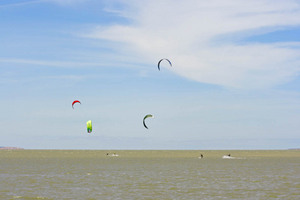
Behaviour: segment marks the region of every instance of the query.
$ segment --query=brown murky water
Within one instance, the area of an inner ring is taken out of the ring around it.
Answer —
[[[257,199],[300,199],[300,151],[295,150],[269,151],[152,151],[143,151],[73,150],[2,150],[0,154],[0,199],[124,199]],[[222,156],[230,153],[233,159],[222,159]],[[198,158],[201,152],[204,156],[203,160]],[[119,156],[111,156],[114,152]]]

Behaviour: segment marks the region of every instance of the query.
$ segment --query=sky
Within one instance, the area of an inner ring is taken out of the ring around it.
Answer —
[[[29,149],[203,149],[279,149],[300,148],[300,0],[230,0],[226,1],[218,0],[207,1],[191,0],[154,0],[150,1],[130,0],[122,1],[94,0],[0,0],[0,146],[13,146]],[[93,132],[89,135],[86,130],[86,123],[89,119],[93,122]],[[168,58],[172,63],[172,68],[165,60],[161,64],[161,71],[156,66],[161,58]],[[146,120],[149,129],[144,128],[143,119],[146,114],[151,114],[155,117]],[[73,110],[71,105],[74,100],[80,100],[82,104],[76,104]]]

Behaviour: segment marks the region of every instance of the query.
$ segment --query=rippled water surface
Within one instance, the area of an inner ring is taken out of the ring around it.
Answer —
[[[296,199],[300,199],[300,151],[295,150],[277,151],[147,151],[133,151],[55,150],[1,150],[0,155],[0,199],[134,199]],[[222,159],[222,155],[232,154],[233,159]],[[201,152],[204,156],[203,160],[198,158]],[[107,152],[111,155],[115,153],[120,156],[107,156]]]

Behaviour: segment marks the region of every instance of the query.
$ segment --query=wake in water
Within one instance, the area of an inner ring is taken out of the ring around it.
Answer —
[[[113,157],[118,157],[119,155],[115,153],[111,154],[107,153],[106,156]]]
[[[226,155],[222,156],[222,159],[244,159],[246,158],[234,157],[233,157],[229,155]]]
[[[221,157],[224,159],[234,159],[236,158],[228,155],[225,155]]]

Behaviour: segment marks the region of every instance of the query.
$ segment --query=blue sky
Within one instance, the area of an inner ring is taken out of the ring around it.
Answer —
[[[276,149],[299,148],[300,140],[300,36],[300,1],[284,0],[273,1],[263,0],[249,2],[236,0],[222,1],[216,0],[207,2],[191,0],[183,1],[145,1],[51,0],[22,1],[18,0],[0,0],[0,106],[0,146],[15,146],[31,149]],[[171,68],[165,61],[158,72],[157,63],[162,58],[169,58],[174,66]],[[93,123],[93,134],[87,134],[85,122],[91,119]],[[147,120],[148,130],[143,127],[142,122],[143,117],[150,113],[156,117]],[[73,110],[70,105],[75,98],[83,102]]]

